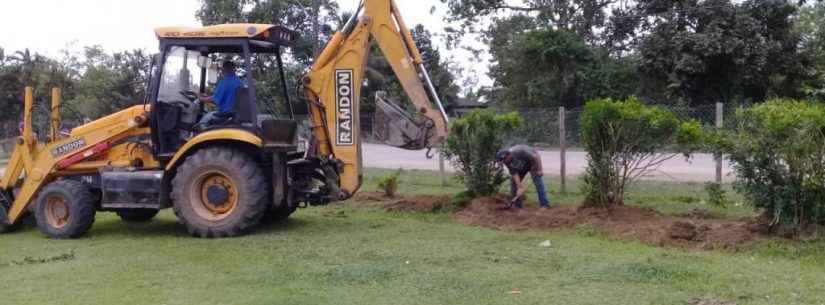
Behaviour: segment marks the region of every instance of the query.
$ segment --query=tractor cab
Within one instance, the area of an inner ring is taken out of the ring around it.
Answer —
[[[292,45],[297,37],[297,33],[282,26],[263,24],[225,24],[200,28],[168,27],[157,28],[155,32],[159,40],[160,53],[152,61],[150,129],[156,155],[162,160],[171,157],[189,138],[206,131],[225,128],[243,129],[261,137],[262,125],[276,130],[291,129],[294,135],[295,123],[286,84],[281,49]],[[235,67],[234,73],[241,79],[241,86],[236,89],[230,110],[219,111],[215,106],[200,102],[199,96],[211,96],[224,76],[220,68],[226,62],[231,62]],[[287,119],[262,118],[258,105],[271,109],[286,109]],[[283,107],[275,100],[258,100],[258,90],[265,92],[279,92]],[[269,71],[268,67],[277,67],[278,75],[274,77],[255,74],[259,71]],[[256,88],[256,77],[267,78],[266,88]],[[205,120],[208,113],[214,111],[217,116],[211,115]],[[274,78],[280,78],[280,82],[270,83]],[[274,85],[281,88],[268,88]],[[290,134],[281,132],[275,134]]]

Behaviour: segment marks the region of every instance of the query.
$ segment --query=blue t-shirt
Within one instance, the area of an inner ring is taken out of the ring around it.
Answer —
[[[216,89],[213,94],[212,98],[218,106],[218,111],[221,113],[227,113],[232,112],[235,104],[236,94],[237,90],[243,86],[243,83],[237,75],[231,74],[222,78],[219,82]]]

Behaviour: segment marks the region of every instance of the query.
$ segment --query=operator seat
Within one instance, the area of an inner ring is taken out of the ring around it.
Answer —
[[[232,111],[235,113],[234,118],[230,123],[240,125],[242,128],[253,129],[257,128],[257,116],[258,114],[257,105],[250,99],[249,88],[245,87],[240,87],[236,92],[235,103]]]
[[[253,131],[257,130],[257,107],[250,98],[249,92],[249,88],[245,87],[239,87],[235,94],[235,102],[232,111],[226,114],[222,117],[218,117],[209,122],[200,129],[201,132],[220,128],[235,127]]]

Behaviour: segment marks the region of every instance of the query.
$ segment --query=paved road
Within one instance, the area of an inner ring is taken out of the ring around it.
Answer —
[[[438,170],[438,158],[427,159],[424,150],[416,151],[405,150],[385,145],[365,143],[363,146],[365,167],[394,169],[398,168],[428,170]],[[711,154],[695,154],[688,162],[683,157],[679,156],[667,161],[660,166],[659,170],[642,179],[668,181],[681,181],[700,182],[713,181],[715,176],[715,163]],[[586,167],[586,153],[579,151],[567,151],[567,173],[570,178],[583,174]],[[540,151],[542,156],[543,166],[546,175],[559,176],[560,170],[559,151]],[[723,181],[732,181],[734,175],[729,175],[731,169],[728,163],[723,162]],[[449,162],[445,162],[447,171],[455,171]],[[0,175],[4,172],[5,164],[0,164]]]
[[[383,145],[365,143],[363,159],[366,167],[395,169],[399,168],[429,170],[438,170],[438,158],[427,159],[424,151],[411,151]],[[687,162],[684,157],[678,156],[663,163],[658,170],[642,179],[669,181],[685,181],[698,182],[713,181],[715,177],[715,162],[712,155],[706,154],[696,154]],[[567,172],[569,176],[577,176],[583,174],[586,167],[586,153],[581,151],[567,151]],[[559,151],[541,151],[543,166],[546,175],[558,176],[560,172]],[[724,161],[723,168],[723,180],[728,181],[732,180],[732,175],[727,175],[732,171],[728,163]],[[454,171],[447,161],[446,167],[448,171]]]

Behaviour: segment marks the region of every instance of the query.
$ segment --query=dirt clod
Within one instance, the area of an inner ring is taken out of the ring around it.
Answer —
[[[430,213],[445,209],[449,205],[451,201],[450,197],[446,196],[421,195],[419,196],[412,196],[398,199],[390,202],[384,206],[384,210],[391,212],[411,212]]]
[[[670,227],[668,231],[668,237],[675,239],[680,239],[689,241],[694,239],[698,235],[697,228],[695,225],[689,222],[679,220],[681,221],[675,221]]]
[[[716,298],[710,297],[702,297],[698,298],[691,298],[687,303],[691,305],[736,305],[737,303],[733,301],[728,301]]]
[[[355,194],[354,198],[356,201],[365,202],[375,202],[393,199],[393,197],[388,197],[385,193],[381,192],[360,192],[356,194]]]

